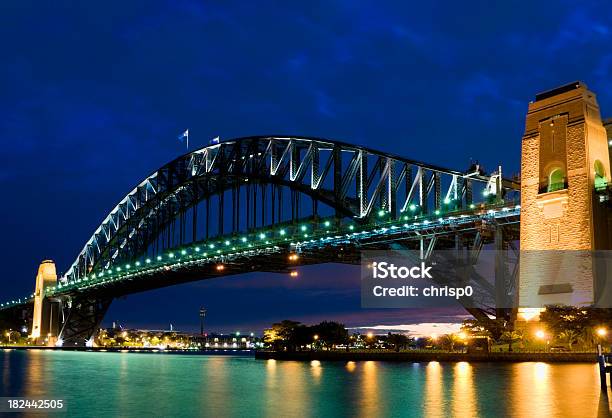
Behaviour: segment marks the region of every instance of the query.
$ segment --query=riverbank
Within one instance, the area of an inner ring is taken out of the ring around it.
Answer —
[[[257,351],[254,356],[258,359],[263,359],[310,361],[314,360],[327,361],[380,361],[403,362],[427,362],[431,361],[448,362],[536,362],[559,363],[597,363],[596,353],[589,353],[585,352],[577,353],[557,352],[553,353],[545,352],[500,352],[471,354],[458,352],[410,351],[395,352],[391,351],[304,351],[289,352],[268,351]]]
[[[148,347],[133,348],[129,347],[59,347],[37,346],[0,346],[0,351],[20,350],[21,351],[37,350],[48,351],[71,351],[94,352],[127,353],[144,353],[187,354],[206,354],[229,355],[252,355],[255,350],[247,349],[231,349],[227,348],[223,349],[207,349],[203,350],[195,349],[182,349],[170,348]]]

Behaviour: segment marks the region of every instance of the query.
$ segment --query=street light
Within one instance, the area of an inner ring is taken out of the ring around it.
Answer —
[[[607,334],[607,330],[603,327],[599,327],[596,332],[599,337],[605,337]]]
[[[545,334],[543,330],[537,330],[535,334],[538,339],[543,339],[545,338]]]

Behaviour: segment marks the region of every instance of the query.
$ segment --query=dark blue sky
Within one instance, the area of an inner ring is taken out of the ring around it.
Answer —
[[[473,157],[491,169],[502,163],[506,173],[518,172],[521,135],[527,103],[538,92],[576,79],[584,80],[597,94],[604,115],[612,116],[612,25],[607,2],[484,2],[356,2],[352,1],[266,2],[125,1],[121,2],[33,2],[8,0],[0,3],[0,125],[1,249],[0,300],[31,292],[38,263],[44,258],[56,259],[59,271],[66,269],[106,213],[146,174],[185,151],[175,137],[189,127],[193,146],[202,146],[219,134],[221,138],[270,133],[288,133],[334,138],[453,168],[465,169]],[[358,274],[343,267],[325,266],[306,269],[295,284],[283,276],[257,275],[196,283],[134,296],[115,302],[106,320],[119,319],[128,325],[160,327],[170,322],[184,328],[196,328],[199,305],[209,306],[209,326],[218,330],[256,329],[287,316],[308,322],[327,317],[339,319],[350,325],[392,324],[452,320],[457,312],[407,311],[364,311],[359,308]]]

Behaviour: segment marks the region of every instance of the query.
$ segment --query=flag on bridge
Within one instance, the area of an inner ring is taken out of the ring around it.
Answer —
[[[210,144],[219,144],[220,142],[220,137],[218,136],[214,138],[210,141]]]
[[[178,136],[179,141],[181,142],[186,141],[187,150],[189,147],[189,131],[187,128],[182,134]]]

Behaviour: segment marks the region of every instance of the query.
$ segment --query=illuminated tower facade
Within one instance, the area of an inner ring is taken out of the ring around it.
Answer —
[[[40,264],[36,278],[36,284],[34,298],[33,322],[32,326],[31,337],[39,342],[51,334],[50,338],[58,336],[53,334],[53,323],[57,323],[58,318],[53,318],[57,313],[52,303],[45,298],[45,291],[48,287],[57,285],[57,276],[55,264],[52,260],[45,260]]]
[[[594,297],[593,263],[590,256],[592,250],[610,248],[606,216],[598,206],[596,191],[610,182],[610,160],[608,136],[601,119],[599,109],[595,96],[583,83],[576,82],[536,95],[536,100],[529,104],[524,135],[522,141],[520,246],[521,254],[519,298],[519,319],[528,319],[546,304],[588,305],[593,303]]]

